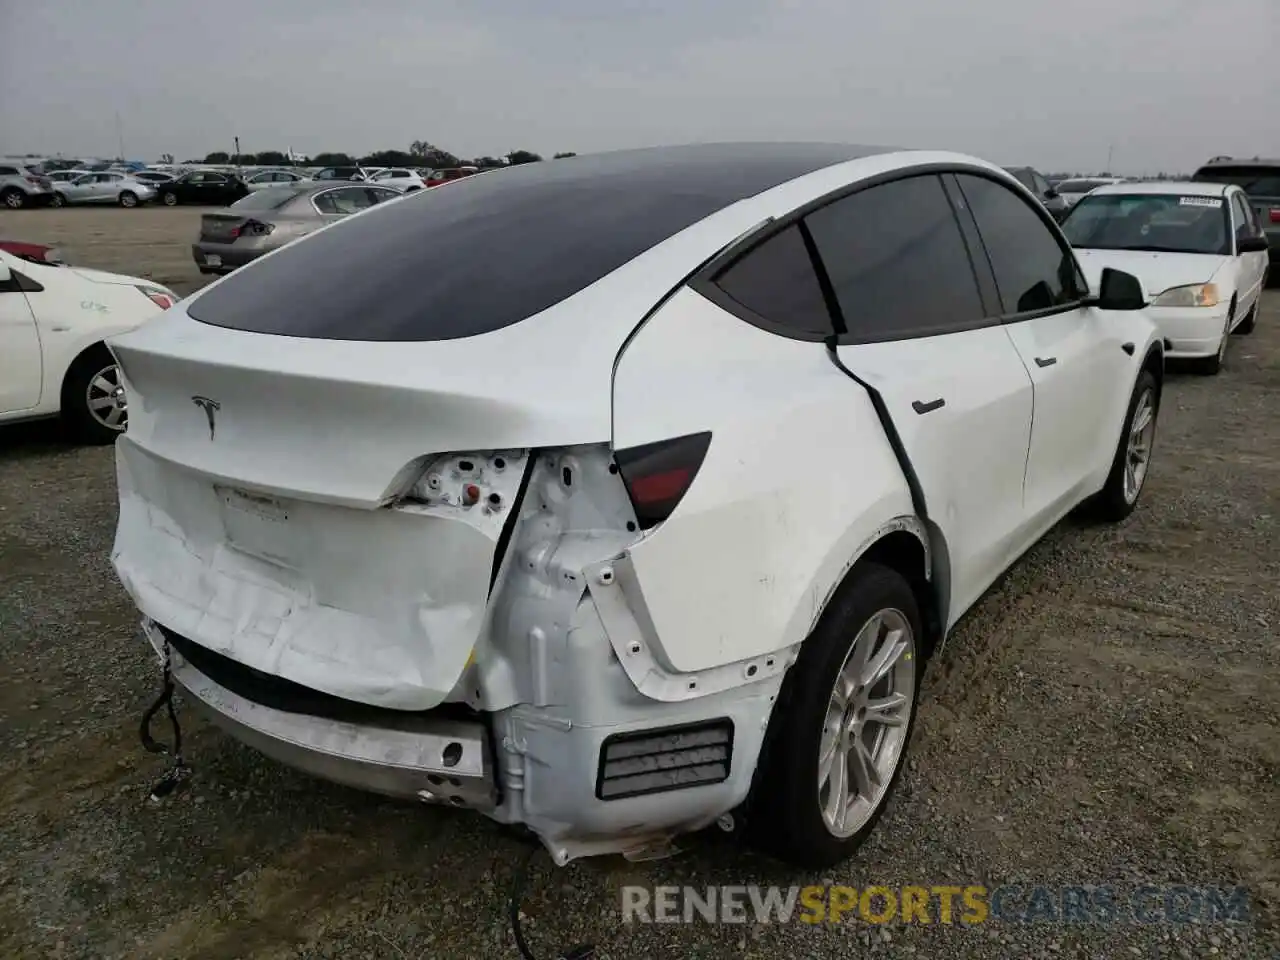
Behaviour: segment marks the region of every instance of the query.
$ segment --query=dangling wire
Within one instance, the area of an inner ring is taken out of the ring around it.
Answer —
[[[509,919],[517,948],[523,960],[538,960],[523,934],[520,917],[520,905],[523,899],[532,861],[541,849],[541,845],[534,845],[517,866],[513,878],[509,903]],[[595,957],[595,946],[590,944],[580,944],[558,954],[556,960],[590,960]]]
[[[182,759],[182,733],[173,699],[175,685],[172,677],[170,644],[166,636],[163,649],[163,677],[161,693],[144,714],[139,729],[140,740],[145,749],[152,753],[171,756],[174,762],[153,786],[150,792],[150,799],[157,801],[181,788],[189,777],[191,771]],[[151,735],[151,723],[162,707],[167,711],[173,735],[172,747],[166,747]]]

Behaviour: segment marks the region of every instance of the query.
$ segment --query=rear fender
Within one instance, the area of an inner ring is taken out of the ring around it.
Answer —
[[[747,324],[687,288],[676,293],[637,333],[618,362],[614,380],[614,447],[620,449],[708,430],[713,437],[698,473],[671,518],[650,530],[606,571],[601,564],[588,571],[588,588],[622,657],[639,644],[654,660],[635,660],[634,676],[660,697],[697,695],[709,683],[745,682],[781,668],[812,629],[832,593],[858,557],[890,525],[915,516],[906,479],[866,390],[832,365],[822,344],[785,339]]]

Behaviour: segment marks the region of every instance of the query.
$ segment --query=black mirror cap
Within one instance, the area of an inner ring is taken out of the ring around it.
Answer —
[[[1101,275],[1098,295],[1092,304],[1103,310],[1129,311],[1143,309],[1148,305],[1138,278],[1129,273],[1111,268],[1105,268]]]
[[[1265,234],[1250,236],[1240,240],[1237,245],[1238,253],[1242,254],[1247,253],[1268,252],[1270,249],[1270,244]]]

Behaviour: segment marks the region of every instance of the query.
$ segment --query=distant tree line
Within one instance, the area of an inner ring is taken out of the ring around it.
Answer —
[[[542,161],[543,157],[537,153],[523,149],[513,150],[502,157],[484,156],[467,160],[425,141],[414,141],[407,151],[391,149],[375,151],[366,155],[358,156],[342,152],[323,152],[295,161],[285,152],[274,150],[251,153],[232,154],[222,151],[215,151],[205,155],[204,162],[211,164],[233,164],[247,166],[288,166],[296,163],[312,166],[325,166],[425,167],[435,169],[444,169],[466,165],[472,165],[484,169]],[[574,151],[555,153],[554,159],[576,156]]]

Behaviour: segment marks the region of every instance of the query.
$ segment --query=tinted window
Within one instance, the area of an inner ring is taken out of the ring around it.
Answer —
[[[622,151],[579,157],[570,163],[531,163],[459,180],[445,190],[421,190],[283,248],[249,270],[231,274],[193,300],[189,313],[199,321],[259,332],[334,339],[409,341],[448,339],[490,332],[534,315],[572,295],[676,233],[736,201],[831,164],[881,151],[848,145],[776,144],[708,144]]]
[[[1024,313],[1076,302],[1082,297],[1083,286],[1078,283],[1078,272],[1069,247],[1064,246],[1037,211],[1019,196],[1001,184],[978,176],[958,175],[957,179],[974,216],[995,276],[1005,314]]]
[[[799,229],[792,226],[769,238],[732,264],[717,277],[716,285],[730,297],[759,316],[803,335],[820,337],[833,334],[833,327],[812,262]]]
[[[866,189],[822,208],[806,219],[836,296],[850,340],[871,341],[954,332],[984,318],[985,313],[963,236],[939,177],[923,175]]]
[[[1235,184],[1242,187],[1249,196],[1260,197],[1280,197],[1280,167],[1273,165],[1239,165],[1235,166],[1218,166],[1200,169],[1193,178],[1198,181]]]
[[[19,174],[17,167],[5,166],[0,166],[0,175],[10,176]]]

